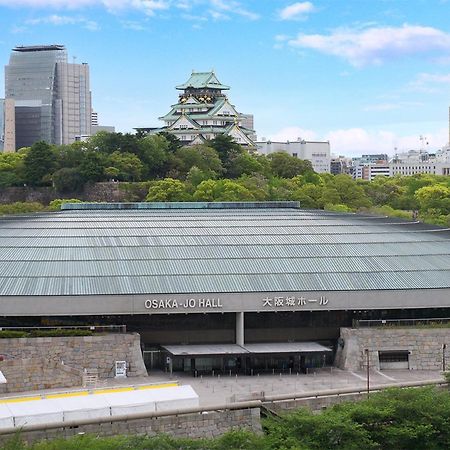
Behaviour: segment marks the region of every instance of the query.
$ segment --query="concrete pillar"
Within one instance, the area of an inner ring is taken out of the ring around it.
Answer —
[[[236,315],[236,344],[242,346],[244,345],[244,312],[237,312]]]

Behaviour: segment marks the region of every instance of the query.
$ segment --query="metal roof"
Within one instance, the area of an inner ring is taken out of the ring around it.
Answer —
[[[178,204],[165,208],[160,205],[135,208],[131,206],[110,209],[104,205],[90,211],[86,205],[59,212],[0,217],[0,296],[33,296],[106,295],[264,292],[389,290],[443,288],[450,288],[450,234],[448,229],[383,217],[377,217],[299,209],[290,204],[284,209],[282,202],[270,205],[250,204],[246,209],[240,204],[202,207]]]
[[[318,352],[323,353],[332,351],[331,349],[316,342],[310,342],[291,342],[287,343],[283,342],[278,343],[274,342],[267,343],[247,344],[241,346],[236,344],[206,344],[164,345],[161,347],[174,356],[228,355],[253,354],[271,354],[294,353],[314,353]]]

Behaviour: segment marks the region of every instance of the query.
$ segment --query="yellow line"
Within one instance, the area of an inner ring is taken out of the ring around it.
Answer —
[[[178,387],[178,383],[165,383],[167,384],[154,385],[140,386],[135,389],[139,390],[156,389],[162,388],[173,387]]]
[[[55,394],[51,394],[45,395],[45,398],[49,399],[62,398],[74,397],[83,396],[87,396],[89,393],[86,391],[81,391],[83,392],[78,391],[78,392],[67,393]]]
[[[0,403],[14,403],[46,399],[67,398],[72,397],[87,396],[91,394],[97,395],[100,394],[128,392],[136,390],[144,390],[166,388],[173,387],[177,387],[179,383],[161,383],[163,384],[148,385],[133,387],[109,388],[101,389],[90,391],[79,391],[53,394],[49,394],[41,396],[27,397],[19,397],[3,399],[0,399]]]
[[[35,397],[22,397],[7,399],[1,400],[0,403],[14,403],[30,401],[39,400],[43,399],[39,396]]]
[[[135,389],[132,387],[124,387],[122,388],[108,388],[97,390],[92,391],[92,394],[99,394],[114,393],[123,392],[132,391]]]

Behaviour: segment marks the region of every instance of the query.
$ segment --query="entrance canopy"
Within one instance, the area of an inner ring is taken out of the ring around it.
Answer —
[[[331,349],[315,342],[299,342],[297,343],[268,343],[246,344],[242,346],[235,344],[216,344],[194,345],[165,345],[161,347],[173,356],[215,356],[234,355],[267,354],[281,354],[304,353],[317,353],[332,352]]]

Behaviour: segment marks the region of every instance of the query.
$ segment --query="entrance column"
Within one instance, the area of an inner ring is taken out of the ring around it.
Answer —
[[[244,346],[244,312],[236,312],[236,344],[242,346]]]

